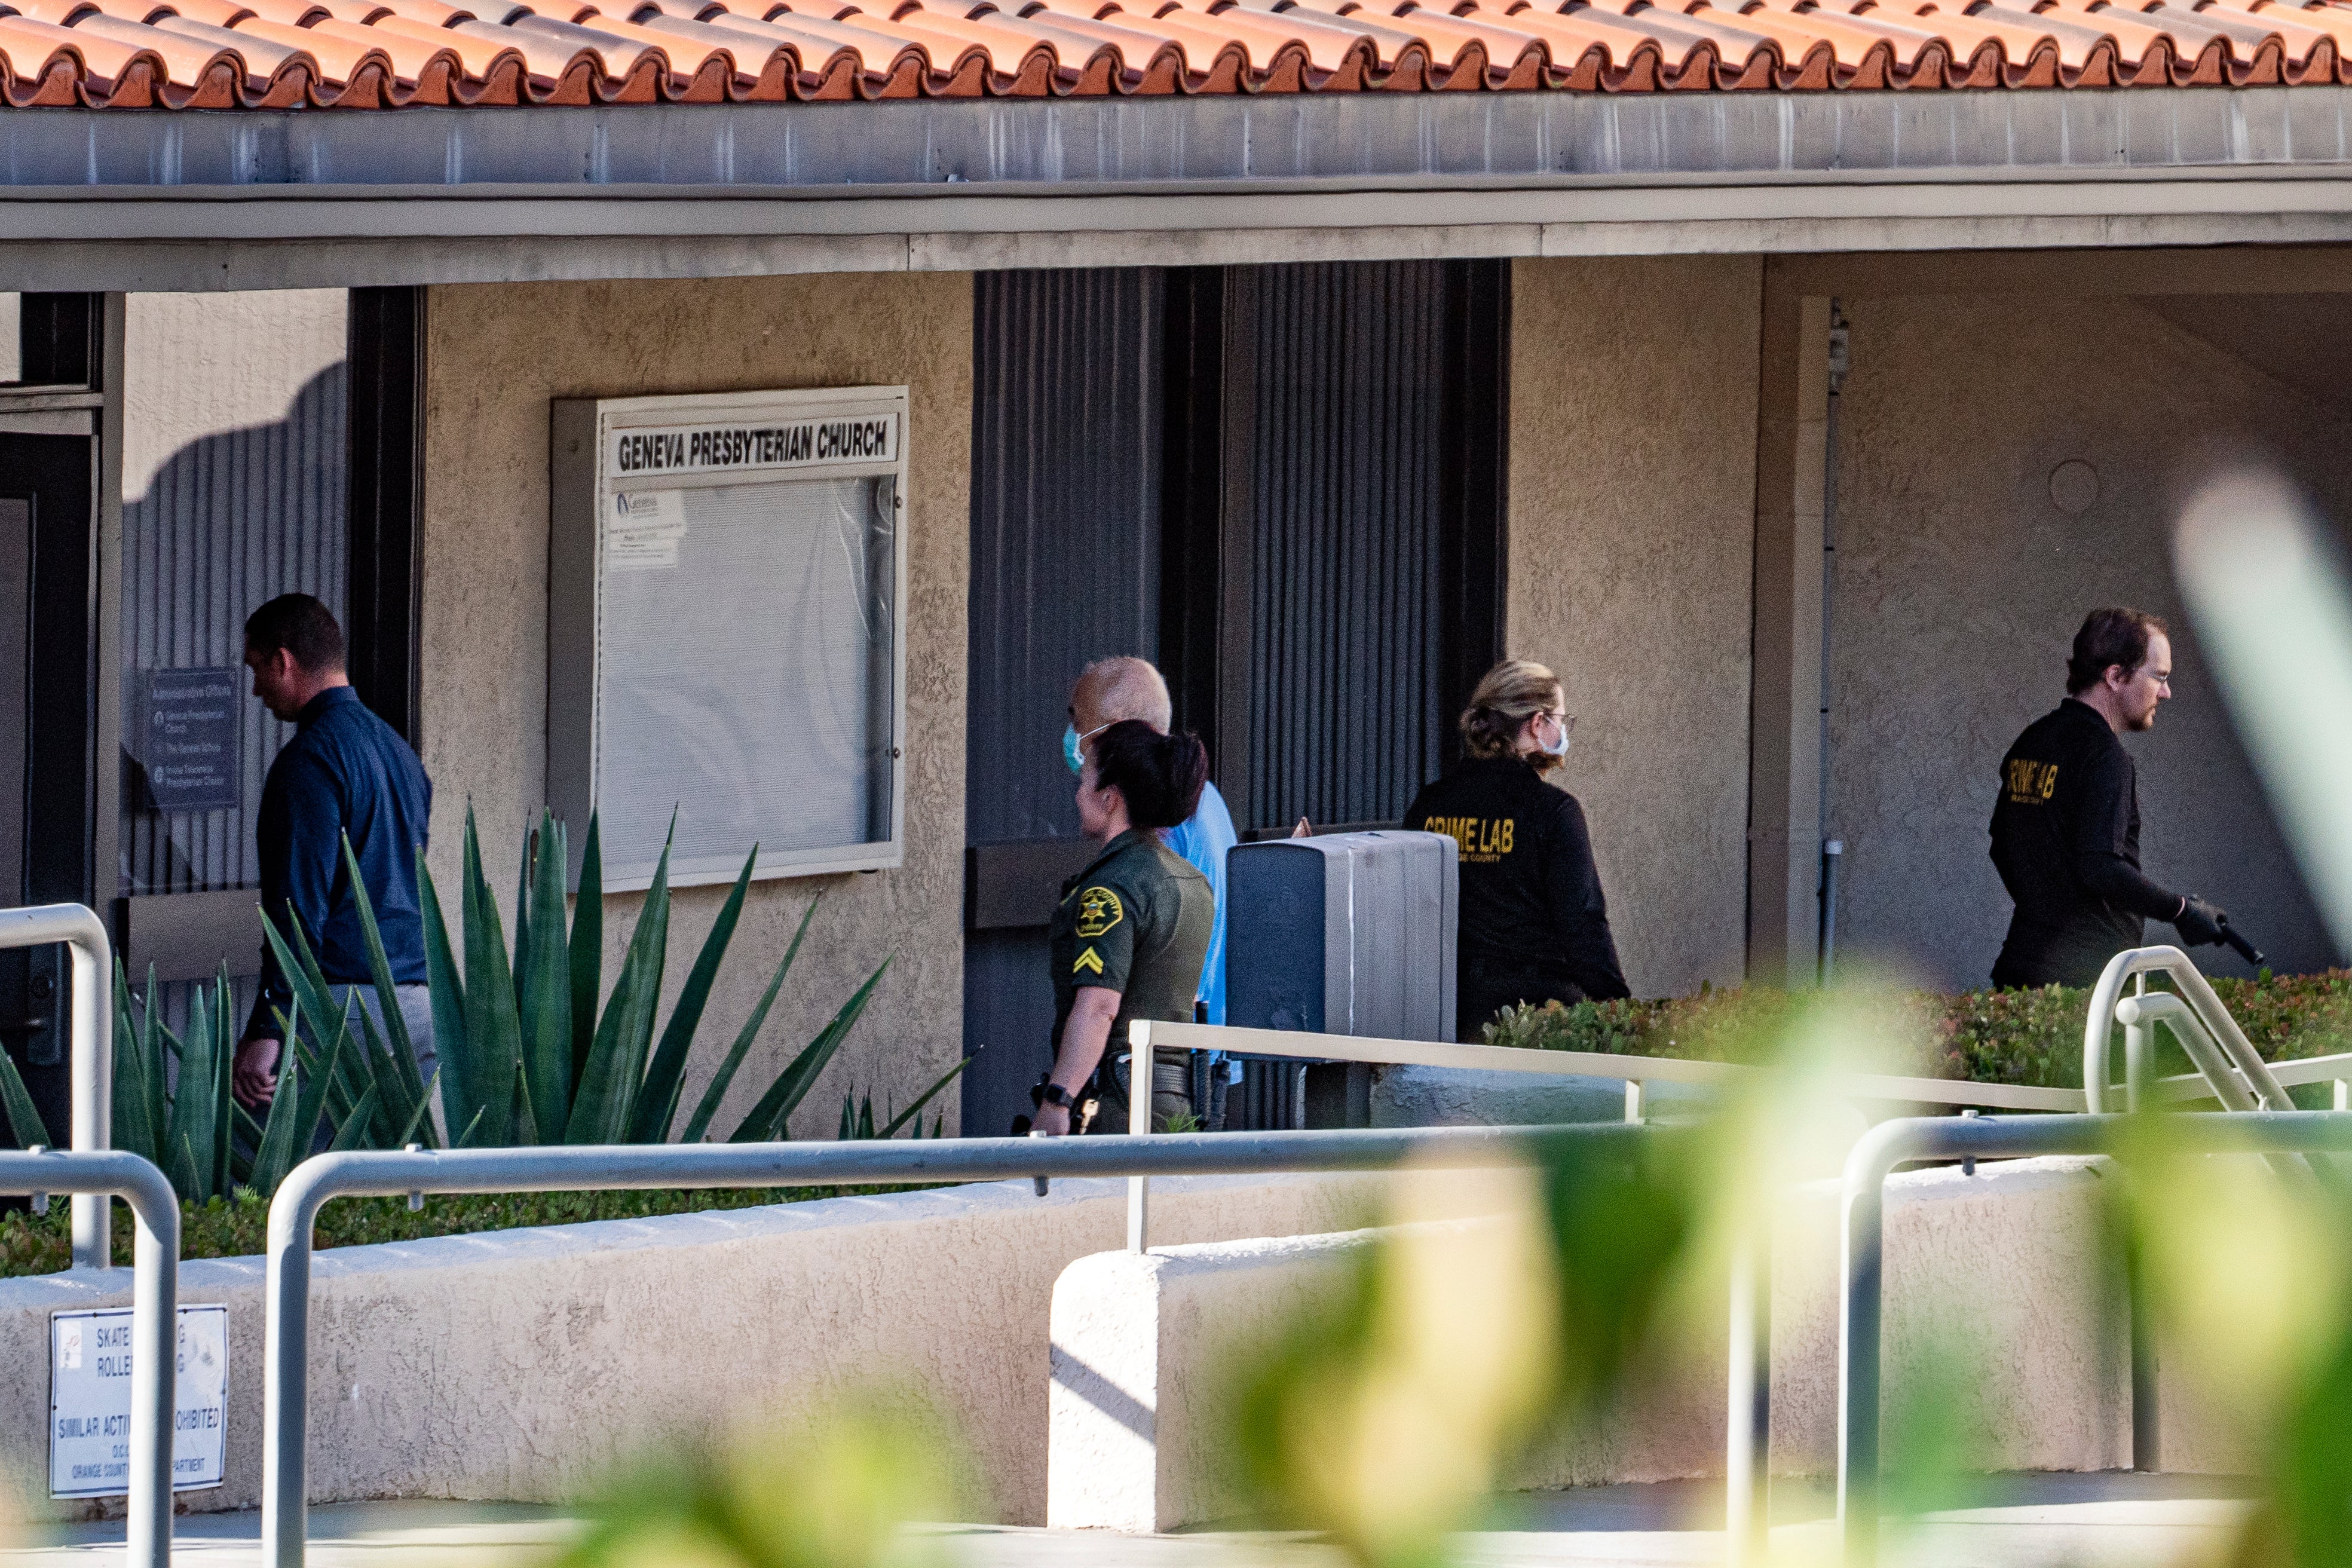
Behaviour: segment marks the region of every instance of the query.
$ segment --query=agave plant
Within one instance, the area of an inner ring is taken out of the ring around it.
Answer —
[[[321,984],[314,1001],[334,1021],[322,1050],[313,1050],[307,1037],[304,990],[280,1021],[285,1043],[278,1091],[265,1117],[257,1121],[231,1096],[230,1077],[236,1031],[226,964],[209,988],[199,984],[193,994],[184,1041],[162,1022],[152,968],[137,1008],[120,963],[115,974],[116,1014],[112,1127],[113,1146],[138,1153],[161,1167],[184,1202],[201,1203],[245,1190],[268,1199],[296,1163],[316,1148],[322,1127],[333,1128],[331,1149],[374,1147],[404,1142],[426,1129],[425,1086],[413,1084],[401,1099],[396,1069],[365,1011],[350,1005],[333,1012]],[[391,1105],[406,1106],[399,1121],[385,1113]]]
[[[904,1110],[892,1115],[886,1103],[885,1122],[877,1129],[870,1091],[860,1098],[854,1089],[845,1093],[837,1134],[839,1141],[891,1139],[903,1127],[912,1124],[911,1136],[918,1139],[943,1137],[944,1110],[936,1114],[931,1129],[927,1135],[919,1120],[919,1112],[967,1068],[973,1058],[968,1056],[938,1079]]]
[[[598,819],[589,818],[575,908],[566,921],[566,827],[548,812],[523,847],[511,950],[482,867],[477,826],[468,810],[461,855],[460,927],[462,974],[432,877],[419,856],[419,889],[443,1105],[457,1144],[467,1145],[669,1142],[680,1105],[689,1050],[744,904],[758,850],[749,854],[656,1040],[655,1025],[665,965],[670,904],[666,845],[611,994],[597,1009],[603,979],[603,890]],[[729,1136],[732,1142],[785,1137],[786,1123],[866,1007],[889,963],[887,957],[811,1042],[785,1067]],[[779,965],[677,1135],[684,1142],[704,1141],[782,984],[816,911],[814,900]],[[380,987],[390,985],[379,944],[370,943]],[[358,868],[346,847],[346,858],[356,885]]]

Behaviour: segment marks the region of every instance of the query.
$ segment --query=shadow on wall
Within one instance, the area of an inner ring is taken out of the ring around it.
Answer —
[[[178,448],[160,466],[143,495],[125,498],[122,647],[125,711],[122,847],[124,891],[147,894],[247,886],[258,882],[252,824],[268,764],[291,731],[252,700],[241,667],[244,620],[255,606],[281,593],[307,591],[343,614],[346,580],[346,370],[340,362],[304,382],[280,420],[201,437]],[[165,790],[179,808],[161,809],[148,776],[155,724],[132,725],[141,709],[141,672],[192,669],[232,671],[235,703],[222,726],[233,744],[216,776]]]

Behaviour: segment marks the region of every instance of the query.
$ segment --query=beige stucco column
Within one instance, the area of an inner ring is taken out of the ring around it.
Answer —
[[[1753,658],[1748,838],[1748,978],[1795,986],[1812,983],[1818,948],[1821,753],[1822,563],[1832,308],[1827,297],[1801,294],[1780,282],[1768,264],[1763,305],[1756,471]]]

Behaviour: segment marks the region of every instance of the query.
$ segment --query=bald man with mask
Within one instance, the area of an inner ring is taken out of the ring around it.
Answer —
[[[1087,742],[1102,729],[1122,721],[1139,720],[1163,734],[1171,729],[1172,708],[1166,682],[1153,665],[1139,658],[1121,656],[1097,660],[1083,671],[1072,692],[1069,706],[1070,725],[1064,737],[1065,760],[1075,775],[1085,767]],[[1206,1006],[1206,1022],[1221,1025],[1225,1021],[1224,952],[1226,886],[1225,856],[1238,840],[1227,805],[1213,782],[1204,784],[1194,816],[1161,835],[1168,848],[1201,871],[1210,883],[1214,901],[1213,925],[1198,987],[1198,1000]]]

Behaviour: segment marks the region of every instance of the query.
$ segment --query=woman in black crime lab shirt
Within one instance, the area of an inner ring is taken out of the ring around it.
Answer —
[[[1460,864],[1456,1038],[1475,1043],[1496,1011],[1509,1004],[1628,997],[1582,812],[1577,798],[1544,782],[1567,754],[1571,721],[1561,710],[1562,689],[1550,668],[1525,660],[1505,660],[1483,679],[1460,720],[1465,759],[1418,795],[1404,820],[1406,828],[1444,833],[1457,840]]]

